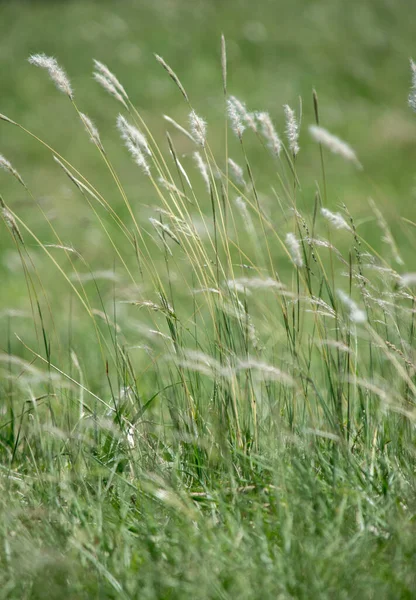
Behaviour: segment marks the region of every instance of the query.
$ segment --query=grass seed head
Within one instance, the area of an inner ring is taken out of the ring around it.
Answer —
[[[188,96],[184,88],[177,75],[160,55],[155,54],[156,59],[163,67],[167,72],[171,78],[176,84],[179,89],[187,102],[189,102]]]
[[[270,116],[267,112],[260,112],[256,114],[256,120],[260,123],[261,127],[261,132],[263,136],[266,140],[269,148],[275,156],[279,156],[282,148],[282,143],[275,129]]]
[[[68,77],[63,69],[59,65],[55,58],[42,54],[35,54],[30,56],[28,60],[30,64],[47,70],[50,77],[58,89],[64,93],[72,100],[73,98],[73,91]]]
[[[361,169],[362,167],[353,149],[345,142],[325,129],[315,125],[311,125],[309,128],[310,135],[314,140],[329,149],[332,153],[337,154],[344,158],[345,160],[353,162],[357,168]]]
[[[295,157],[300,150],[298,142],[299,138],[299,128],[295,113],[290,107],[289,105],[284,105],[284,109],[286,120],[286,134],[288,141],[290,150]]]
[[[229,170],[233,178],[238,185],[245,186],[246,184],[244,178],[244,173],[242,167],[236,163],[233,159],[229,158],[228,157],[228,162]]]
[[[247,110],[245,104],[234,96],[231,96],[227,101],[227,107],[228,115],[230,119],[232,128],[237,137],[241,139],[243,133],[247,126],[255,132],[257,131],[257,126],[255,116]]]
[[[113,83],[100,73],[98,72],[94,72],[93,75],[94,78],[103,88],[126,108],[127,108],[126,102],[122,96],[117,90]]]
[[[203,179],[206,185],[208,193],[209,191],[210,193],[211,187],[210,181],[209,177],[207,164],[204,162],[199,152],[194,152],[193,156],[196,163],[197,167],[200,172]]]
[[[293,264],[297,267],[301,268],[304,264],[301,251],[301,246],[296,236],[292,233],[288,233],[286,236],[286,243],[288,247],[292,260]]]
[[[411,109],[416,112],[416,64],[411,58],[410,61],[411,73],[412,79],[411,86],[411,90],[408,97],[408,103]]]
[[[222,33],[221,38],[221,61],[222,71],[223,87],[224,95],[226,95],[227,91],[227,62],[226,47],[226,43],[224,35]]]
[[[151,152],[145,137],[137,128],[128,123],[126,119],[120,114],[117,119],[117,127],[126,146],[136,164],[140,167],[147,176],[150,176],[150,167],[144,155],[151,156]]]
[[[163,115],[163,117],[166,121],[172,125],[179,131],[193,142],[195,143],[196,139],[183,127],[173,119],[167,115]]]
[[[416,273],[411,272],[403,274],[400,278],[400,282],[399,282],[401,287],[406,287],[415,286],[416,284]]]
[[[80,113],[80,116],[86,130],[90,137],[91,142],[92,142],[99,148],[104,151],[98,130],[94,124],[86,114]]]
[[[366,312],[359,308],[357,304],[346,294],[342,290],[338,290],[338,296],[344,305],[345,305],[349,312],[349,317],[351,321],[358,324],[361,323],[365,323],[367,320]]]
[[[110,71],[106,65],[95,59],[94,60],[94,64],[98,73],[99,73],[113,85],[116,90],[127,100],[128,96],[124,88],[115,75]]]
[[[18,239],[24,245],[24,241],[22,237],[16,221],[13,215],[4,202],[0,195],[0,211],[3,218],[7,226],[10,230],[14,237]]]
[[[325,208],[321,208],[321,213],[324,218],[332,225],[337,229],[345,229],[351,231],[351,228],[346,221],[338,211],[338,213],[334,213]]]
[[[207,125],[205,121],[200,117],[196,114],[194,110],[192,110],[189,116],[189,120],[192,134],[194,139],[200,146],[204,147],[206,142]]]
[[[27,187],[26,186],[23,180],[18,172],[12,165],[4,156],[0,154],[0,168],[8,172],[12,175],[25,187]]]

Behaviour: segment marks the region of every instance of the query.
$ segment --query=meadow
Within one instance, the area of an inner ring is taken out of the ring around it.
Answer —
[[[0,2],[0,200],[2,219],[0,223],[0,598],[182,598],[349,598],[414,598],[416,591],[415,405],[416,401],[414,151],[416,136],[416,67],[408,61],[414,50],[410,7],[387,0],[345,3],[338,0],[246,3],[157,0],[150,5],[132,0],[124,2]]]

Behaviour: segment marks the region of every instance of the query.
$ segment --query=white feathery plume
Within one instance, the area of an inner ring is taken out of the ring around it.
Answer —
[[[169,226],[156,219],[150,216],[149,221],[153,226],[156,229],[160,229],[163,233],[167,234],[170,238],[180,246],[180,242],[178,238],[170,228]]]
[[[147,141],[146,137],[140,132],[138,128],[132,125],[120,114],[117,118],[117,127],[124,141],[130,141],[134,144],[139,147],[149,156],[153,155],[152,154]]]
[[[126,141],[125,145],[129,151],[134,161],[143,171],[145,175],[150,176],[150,168],[145,158],[141,149],[130,142]]]
[[[352,322],[357,323],[363,323],[367,321],[367,317],[365,312],[361,309],[358,306],[346,293],[339,289],[337,292],[340,299],[349,311],[349,317]]]
[[[192,134],[194,139],[200,146],[204,147],[206,142],[207,124],[203,119],[196,114],[194,110],[192,110],[189,116],[190,125]]]
[[[172,69],[160,55],[155,54],[155,56],[156,60],[160,63],[167,72],[171,78],[176,84],[183,95],[186,101],[189,102],[189,100],[186,92],[183,86],[175,72]]]
[[[410,63],[412,78],[411,90],[409,94],[408,101],[410,108],[416,112],[416,63],[411,59],[410,58]]]
[[[414,286],[416,283],[416,273],[404,273],[400,278],[400,286],[403,287]]]
[[[325,129],[316,125],[310,125],[309,130],[310,134],[314,140],[329,149],[332,153],[337,154],[344,158],[346,160],[353,162],[357,168],[362,169],[362,167],[353,149],[345,142]]]
[[[300,148],[298,144],[299,134],[299,130],[298,123],[296,119],[295,112],[291,109],[289,105],[284,105],[284,111],[286,119],[286,134],[288,141],[290,150],[295,157],[298,153]]]
[[[24,241],[21,234],[15,219],[12,213],[7,207],[4,202],[0,195],[0,212],[6,224],[14,236],[18,238],[23,245]]]
[[[243,291],[247,289],[252,289],[256,290],[263,289],[276,289],[281,290],[285,288],[283,284],[270,277],[264,279],[257,277],[242,277],[235,279],[229,279],[226,283],[228,288],[233,289],[237,291]]]
[[[233,100],[233,98],[229,98],[227,101],[227,110],[229,118],[231,122],[231,126],[236,136],[241,140],[245,129],[245,125],[244,124],[240,113],[239,113]]]
[[[347,222],[345,220],[340,213],[333,213],[325,208],[321,208],[321,212],[322,216],[326,219],[337,229],[346,229],[350,231],[351,229]]]
[[[178,188],[176,185],[171,183],[162,177],[159,177],[158,180],[161,185],[167,190],[180,196],[186,198],[185,194],[180,190]]]
[[[94,72],[93,75],[94,79],[111,95],[117,100],[122,103],[125,108],[127,108],[127,105],[124,99],[121,95],[117,90],[113,83],[105,77],[99,72]]]
[[[246,125],[255,132],[257,131],[257,125],[253,114],[248,112],[244,103],[239,100],[234,96],[231,96],[227,101],[227,109],[233,131],[241,139],[243,133],[246,127]]]
[[[261,126],[261,132],[267,142],[269,149],[277,156],[279,156],[282,148],[282,143],[275,129],[270,116],[267,112],[260,112],[256,113],[256,117]]]
[[[219,289],[215,288],[198,288],[200,289],[195,289],[191,291],[195,294],[206,293],[213,293],[219,295],[221,295],[221,291]]]
[[[94,124],[88,116],[83,113],[80,113],[80,116],[86,130],[90,137],[91,142],[92,142],[103,151],[104,151],[103,145],[102,145],[100,137],[98,130]]]
[[[194,152],[193,156],[197,166],[207,187],[207,191],[210,192],[211,188],[208,171],[207,165],[206,164],[203,160],[199,152]]]
[[[227,87],[227,62],[226,43],[224,35],[222,33],[221,38],[221,61],[222,71],[223,87],[224,95],[226,95]]]
[[[47,70],[50,77],[58,89],[67,95],[71,100],[73,97],[73,91],[68,77],[63,69],[59,65],[56,59],[42,53],[40,54],[35,54],[30,56],[28,60],[30,64]]]
[[[110,71],[106,65],[95,59],[93,59],[96,68],[98,72],[112,84],[120,93],[127,100],[128,96],[124,88],[114,74]]]
[[[191,140],[191,141],[196,142],[196,141],[192,135],[183,127],[173,119],[167,115],[163,115],[164,119],[172,125],[179,131]]]
[[[25,187],[26,187],[24,182],[17,170],[13,167],[11,163],[2,155],[0,153],[0,168],[3,169],[8,172],[12,175]]]
[[[184,178],[188,185],[190,189],[192,189],[192,185],[189,178],[187,173],[183,166],[177,157],[175,157],[175,161],[180,172]]]
[[[257,132],[257,126],[254,114],[249,112],[246,107],[245,103],[241,101],[234,96],[231,96],[230,99],[234,104],[236,109],[242,118],[245,122],[247,126],[255,132]]]
[[[117,126],[123,140],[133,159],[136,163],[144,172],[148,176],[150,176],[150,168],[144,154],[150,156],[151,152],[147,143],[145,136],[135,127],[129,124],[123,116],[119,115],[117,119]]]
[[[353,351],[352,349],[343,343],[339,341],[330,339],[324,339],[317,342],[318,347],[319,346],[323,346],[332,347],[337,349],[343,352],[350,353],[354,352]]]
[[[304,264],[301,252],[301,247],[299,241],[293,233],[288,233],[286,236],[286,243],[288,247],[294,266],[301,268]]]
[[[242,167],[230,158],[228,158],[228,163],[230,172],[232,175],[237,184],[244,186],[245,186],[244,174],[243,171]]]

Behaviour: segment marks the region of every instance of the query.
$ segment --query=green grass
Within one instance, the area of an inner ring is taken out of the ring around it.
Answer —
[[[18,125],[0,119],[1,151],[23,177],[24,186],[6,170],[0,170],[1,222],[0,415],[0,598],[222,598],[414,598],[416,588],[415,401],[414,287],[402,275],[414,271],[413,174],[414,115],[406,104],[413,36],[408,12],[387,1],[349,4],[336,1],[250,4],[234,0],[230,3],[188,2],[118,3],[1,3],[0,70],[4,73],[0,111]],[[227,97],[234,94],[252,109],[269,111],[285,146],[278,159],[270,153],[263,136],[247,129],[239,141],[225,114],[219,44],[221,31],[226,33],[228,53]],[[152,53],[161,54],[181,79],[194,110],[208,120],[207,144],[199,147],[161,118],[166,113],[188,128],[189,105]],[[320,123],[349,142],[357,152],[363,171],[310,140],[307,126],[315,122],[311,88],[317,88]],[[114,125],[119,111],[146,135],[151,150],[149,178],[130,158]],[[54,88],[46,73],[25,62],[34,51],[58,56],[76,90],[73,102]],[[127,111],[91,79],[92,57],[109,65],[129,92]],[[304,98],[299,155],[293,156],[286,142],[283,103],[299,111],[299,94]],[[87,113],[98,126],[104,150],[90,142],[77,110]],[[243,167],[245,185],[226,174],[228,155]],[[336,230],[321,213],[321,207],[342,214],[345,226]],[[198,150],[207,166],[208,187],[191,156]],[[80,190],[52,157],[58,153],[68,171],[86,186]],[[289,234],[296,235],[300,254],[292,263]]]

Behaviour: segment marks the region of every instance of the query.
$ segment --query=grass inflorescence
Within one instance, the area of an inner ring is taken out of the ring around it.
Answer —
[[[94,78],[119,102],[115,104],[117,128],[132,159],[125,168],[137,169],[137,186],[132,194],[92,120],[81,111],[82,90],[75,95],[67,75],[54,59],[38,53],[29,62],[47,70],[58,89],[65,93],[99,160],[105,165],[112,186],[96,183],[43,139],[8,117],[1,116],[3,128],[11,125],[38,141],[51,155],[92,215],[91,237],[100,231],[98,257],[72,246],[11,163],[0,155],[3,176],[14,176],[38,211],[49,235],[41,236],[9,198],[1,198],[1,214],[21,262],[27,289],[26,313],[5,308],[8,325],[0,359],[3,406],[0,427],[1,477],[1,587],[6,597],[27,598],[411,598],[416,586],[413,564],[415,553],[415,474],[416,364],[414,335],[416,275],[406,268],[390,229],[374,200],[370,202],[387,244],[385,257],[367,242],[349,209],[326,195],[326,149],[359,181],[366,171],[350,146],[319,125],[317,95],[312,95],[318,124],[309,127],[320,162],[315,194],[305,202],[297,167],[310,146],[302,142],[302,112],[285,105],[275,119],[262,110],[250,112],[244,103],[228,92],[225,37],[220,40],[226,126],[234,132],[220,157],[214,154],[209,129],[175,71],[160,56],[156,57],[182,95],[190,121],[182,124],[167,116],[166,140],[157,140],[125,88],[107,66],[96,60]],[[252,166],[244,139],[254,137],[274,180],[270,189]],[[45,266],[59,281],[59,299],[50,293]],[[24,336],[14,334],[15,321],[29,316]],[[115,211],[113,197],[120,197],[123,209]]]

